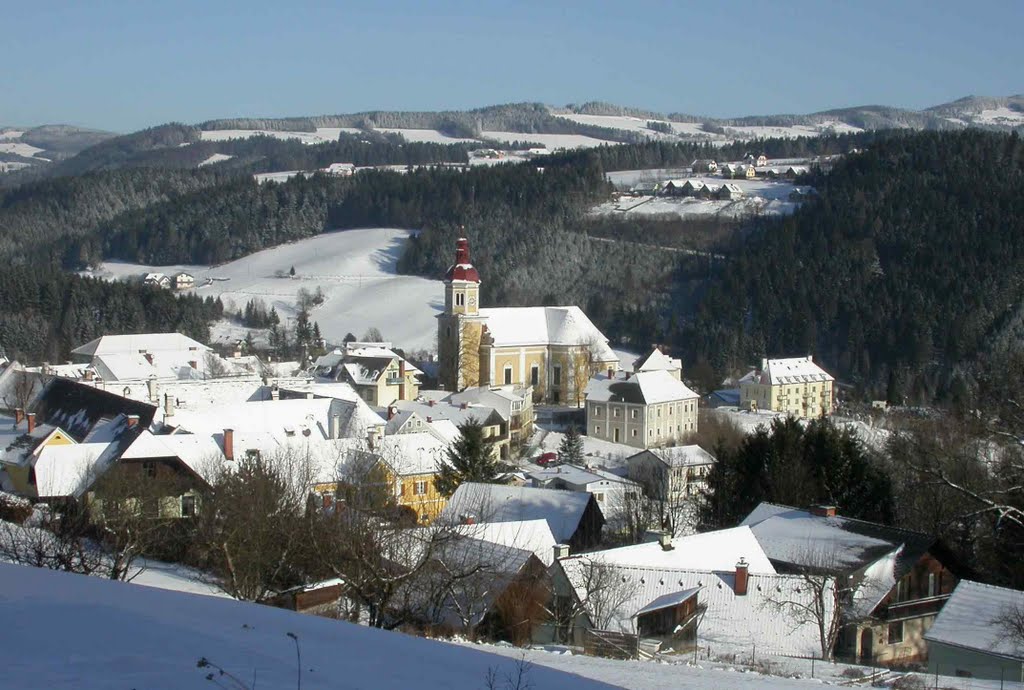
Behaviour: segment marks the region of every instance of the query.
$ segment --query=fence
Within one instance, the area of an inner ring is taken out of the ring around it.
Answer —
[[[584,635],[584,651],[587,655],[621,659],[638,659],[640,655],[640,643],[638,635],[602,630],[593,630],[587,629]]]

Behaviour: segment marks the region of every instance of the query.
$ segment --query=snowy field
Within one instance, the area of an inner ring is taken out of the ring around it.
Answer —
[[[719,178],[695,178],[711,186],[719,186],[726,183],[733,184],[741,189],[746,196],[736,200],[721,200],[686,197],[623,196],[596,206],[591,212],[600,215],[622,214],[659,216],[674,215],[683,218],[712,215],[743,217],[757,214],[766,215],[791,214],[799,204],[788,200],[788,196],[796,187],[790,183],[766,180],[726,180]],[[608,178],[617,186],[631,186],[641,181],[660,181],[667,178],[660,178],[656,173],[662,171],[624,171],[620,173],[609,173]],[[651,174],[648,179],[638,173]]]
[[[604,145],[618,145],[619,142],[603,140],[582,135],[570,134],[547,134],[500,131],[483,131],[482,136],[486,138],[504,142],[533,142],[542,145],[550,150],[584,148],[589,148]]]
[[[362,130],[355,128],[318,128],[313,132],[266,130],[203,130],[200,135],[202,141],[224,141],[234,139],[244,139],[261,135],[284,140],[296,139],[306,144],[318,144],[337,141],[340,133],[363,134]]]
[[[431,143],[446,144],[469,143],[476,143],[478,140],[470,138],[451,137],[439,131],[430,129],[409,129],[387,128],[376,128],[376,131],[384,133],[399,134],[407,141],[413,143]]]
[[[733,407],[724,406],[707,410],[709,413],[723,417],[732,422],[746,434],[752,433],[760,426],[769,427],[774,419],[781,419],[785,417],[783,414],[765,410],[752,411]],[[851,429],[866,445],[876,450],[884,450],[892,432],[875,424],[870,418],[858,419],[837,415],[833,415],[831,419],[838,427]]]
[[[1024,125],[1024,112],[1016,111],[1004,106],[993,109],[989,109],[983,110],[974,117],[973,121],[980,124],[1017,126]]]
[[[213,164],[227,160],[230,160],[233,156],[225,154],[218,153],[214,153],[206,159],[198,164],[198,167],[202,167],[204,166]]]
[[[725,126],[728,135],[734,138],[746,139],[761,138],[785,138],[814,137],[830,133],[843,134],[860,132],[864,130],[839,121],[828,121],[812,125],[798,125],[785,127],[777,126]]]
[[[399,348],[434,350],[437,328],[434,316],[443,309],[443,282],[396,274],[395,267],[410,231],[385,228],[374,228],[327,233],[313,238],[264,250],[235,261],[215,267],[187,265],[155,267],[118,262],[106,262],[93,274],[113,279],[136,278],[148,272],[174,273],[185,271],[195,276],[198,295],[221,297],[227,308],[242,309],[250,299],[257,297],[278,310],[283,322],[295,316],[296,295],[301,287],[313,293],[320,286],[327,300],[312,311],[312,319],[318,322],[323,336],[331,343],[340,343],[349,331],[360,338],[369,327],[375,327]],[[245,330],[223,322],[214,327],[215,340],[226,342],[245,337]],[[295,277],[287,276],[291,267],[295,268]]]
[[[7,635],[0,656],[3,668],[1,686],[9,688],[73,688],[86,690],[140,688],[150,690],[190,688],[295,688],[334,688],[442,690],[485,687],[488,669],[495,669],[501,678],[516,671],[516,660],[482,651],[253,604],[173,592],[85,576],[0,563],[0,598]],[[596,680],[575,676],[538,665],[529,670],[533,687],[572,690],[611,687]]]
[[[0,153],[11,154],[28,158],[34,157],[35,155],[44,151],[44,150],[16,140],[12,138],[0,140]]]

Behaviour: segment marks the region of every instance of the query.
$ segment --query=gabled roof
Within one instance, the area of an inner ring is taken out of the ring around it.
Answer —
[[[661,595],[633,614],[634,618],[644,614],[667,608],[674,607],[686,601],[691,598],[700,591],[703,587],[699,586],[667,594]]]
[[[645,449],[628,458],[626,461],[649,454],[653,456],[669,467],[687,467],[714,464],[718,460],[707,451],[695,444],[690,445]]]
[[[495,347],[531,345],[590,345],[594,347],[594,356],[598,362],[617,362],[618,358],[608,345],[608,340],[578,306],[559,306],[555,307],[512,307],[479,309],[479,314],[486,319],[485,325]]]
[[[637,486],[636,482],[629,479],[598,468],[587,468],[569,464],[562,464],[554,466],[526,470],[525,475],[536,482],[544,484],[557,480],[561,480],[568,484],[580,486],[602,481],[624,486]]]
[[[811,606],[814,596],[801,576],[770,574],[749,574],[746,595],[735,595],[735,569],[728,572],[603,564],[621,587],[616,586],[607,598],[606,607],[611,608],[608,629],[636,634],[636,615],[664,597],[679,597],[693,589],[699,589],[698,602],[708,607],[700,622],[698,634],[702,644],[709,644],[718,649],[745,650],[749,653],[752,646],[772,653],[799,656],[821,655],[817,624],[794,614],[791,606],[780,606],[772,602],[795,602]],[[602,564],[600,558],[585,554],[558,560],[556,567],[561,568],[582,602],[587,600],[586,584],[591,563]]]
[[[655,347],[649,355],[645,358],[638,359],[634,364],[634,371],[638,372],[651,371],[680,371],[682,367],[681,360],[673,358],[666,354],[656,347]]]
[[[459,524],[463,515],[473,515],[478,522],[510,522],[539,519],[546,520],[554,538],[560,542],[568,543],[578,528],[585,511],[593,496],[588,492],[576,492],[492,484],[466,483],[458,487],[442,512],[442,519],[449,524]]]
[[[585,396],[588,401],[605,402],[621,402],[646,405],[693,399],[697,399],[698,395],[667,371],[644,371],[633,374],[625,372],[615,372],[611,378],[605,372],[591,378],[585,390]]]
[[[444,459],[444,452],[449,445],[428,431],[385,436],[377,442],[373,451],[399,476],[435,474],[438,469],[438,463]]]
[[[532,551],[544,565],[548,566],[552,563],[556,541],[546,520],[541,519],[519,521],[478,523],[470,525],[458,525],[453,528],[458,534],[480,540]]]
[[[968,580],[962,580],[957,585],[948,601],[944,605],[931,627],[924,635],[926,640],[963,648],[986,654],[1024,661],[1024,644],[1015,642],[1004,626],[996,621],[1015,610],[1024,612],[1024,591],[988,585]]]
[[[114,457],[116,444],[108,442],[61,445],[51,445],[42,449],[35,465],[36,489],[39,498],[80,497],[107,468]]]
[[[92,386],[61,378],[53,378],[33,404],[31,409],[37,414],[37,422],[61,428],[77,441],[82,441],[98,422],[104,419],[112,419],[120,415],[138,415],[140,428],[146,428],[151,424],[156,411],[155,406],[127,398]]]
[[[73,354],[93,357],[98,355],[138,353],[141,351],[150,352],[183,351],[187,352],[191,350],[202,352],[209,350],[207,346],[179,333],[150,333],[148,334],[111,335],[102,336],[72,350]]]
[[[740,524],[750,527],[767,555],[775,564],[777,569],[809,568],[840,573],[853,573],[887,557],[898,549],[890,576],[897,580],[915,563],[936,544],[936,539],[926,534],[890,527],[877,523],[839,516],[831,517],[816,516],[807,511],[763,502]]]
[[[731,571],[742,558],[748,563],[748,573],[775,574],[776,570],[748,527],[742,526],[672,539],[672,550],[664,550],[658,542],[651,542],[594,552],[588,555],[604,563],[626,566],[701,570],[708,571]]]

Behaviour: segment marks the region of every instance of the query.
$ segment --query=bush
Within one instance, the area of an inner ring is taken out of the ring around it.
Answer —
[[[31,502],[21,497],[5,492],[0,491],[0,521],[12,522],[18,524],[22,524],[31,516],[33,511]]]

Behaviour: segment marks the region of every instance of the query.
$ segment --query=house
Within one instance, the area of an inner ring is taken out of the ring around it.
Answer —
[[[515,521],[462,524],[451,527],[457,534],[466,537],[531,551],[547,568],[554,560],[556,541],[546,520],[542,519]]]
[[[420,524],[429,524],[441,514],[446,502],[445,498],[438,492],[435,483],[439,469],[439,463],[443,461],[449,444],[428,431],[386,436],[375,443],[372,450],[362,451],[362,455],[372,457],[374,481],[382,483],[399,506],[409,511]]]
[[[314,365],[314,372],[318,378],[349,383],[370,406],[386,406],[397,400],[412,400],[417,397],[419,388],[419,377],[422,372],[393,350],[390,342],[350,342],[345,344],[344,349],[336,349],[318,358]]]
[[[582,467],[570,464],[560,464],[555,466],[528,470],[525,474],[534,487],[581,492],[588,492],[594,495],[608,524],[618,527],[629,505],[629,501],[641,496],[642,489],[638,483],[630,479],[596,467]]]
[[[833,577],[850,592],[845,611],[847,622],[841,633],[837,646],[838,653],[873,664],[898,665],[920,662],[927,657],[928,647],[925,635],[966,570],[937,539],[924,534],[890,527],[876,523],[839,516],[832,506],[816,506],[806,511],[762,502],[740,523],[749,527],[778,573],[822,573]]]
[[[30,498],[47,500],[80,498],[93,482],[120,454],[135,437],[152,422],[156,407],[123,398],[115,394],[62,378],[55,378],[48,382],[28,410],[17,409],[10,425],[4,424],[0,457],[4,489]]]
[[[143,284],[168,289],[172,286],[172,281],[170,277],[162,273],[146,273],[143,278]]]
[[[185,290],[195,288],[195,280],[194,276],[188,273],[182,272],[174,276],[173,281],[174,290]]]
[[[642,357],[636,360],[633,365],[634,372],[666,371],[679,381],[681,377],[682,364],[680,359],[673,358],[665,353],[657,347],[654,347],[651,353],[646,357]]]
[[[1024,642],[1008,628],[1006,620],[1024,620],[1024,592],[980,583],[963,579],[957,585],[924,637],[928,644],[928,675],[954,676],[1024,684]]]
[[[833,388],[834,378],[813,361],[812,355],[804,357],[780,359],[762,359],[761,368],[740,381],[741,405],[744,409],[777,411],[801,418],[811,418],[831,414],[834,410]]]
[[[459,486],[442,512],[442,520],[451,525],[474,523],[498,523],[542,519],[547,522],[552,534],[559,544],[567,544],[575,550],[590,548],[599,543],[605,519],[593,494],[549,489],[477,483],[466,483]]]
[[[698,445],[674,446],[673,447],[651,448],[638,453],[627,459],[628,476],[643,486],[648,496],[660,501],[665,501],[672,505],[678,505],[690,501],[701,493],[706,486],[706,479],[717,459]]]
[[[586,388],[586,429],[589,436],[641,448],[655,447],[669,444],[697,432],[697,394],[666,370],[642,371],[635,374],[610,370],[606,373],[600,374],[591,379]]]
[[[666,646],[683,653],[697,645],[717,653],[749,653],[752,648],[790,656],[820,656],[820,636],[817,623],[796,612],[797,607],[812,607],[816,598],[800,576],[750,572],[749,564],[742,559],[726,570],[685,569],[605,562],[599,553],[557,559],[552,570],[556,617],[553,630],[536,630],[537,641],[554,640],[587,647],[594,630],[632,639],[635,646],[644,638],[644,646]],[[833,615],[828,595],[822,617],[827,626]]]
[[[675,538],[663,533],[656,541],[591,552],[587,554],[605,564],[633,567],[647,567],[667,569],[729,572],[741,560],[746,562],[749,574],[776,574],[774,567],[748,526],[730,528]]]
[[[510,443],[509,424],[493,407],[465,402],[454,404],[447,398],[422,397],[413,401],[397,400],[388,410],[387,415],[414,412],[431,426],[443,420],[448,422],[457,429],[470,421],[482,425],[485,440],[491,447],[495,458],[508,458],[511,452]]]
[[[739,166],[735,164],[729,163],[724,165],[719,168],[719,171],[722,176],[727,179],[731,179],[739,176],[737,172]]]
[[[808,166],[790,166],[785,169],[782,175],[788,179],[793,179],[800,175],[805,175],[808,171]]]
[[[715,173],[718,169],[718,165],[713,159],[696,159],[691,165],[691,169],[693,173]]]
[[[670,180],[663,185],[661,192],[667,196],[694,196],[699,189],[705,185],[702,181],[690,179],[681,179],[677,180]]]
[[[468,239],[459,238],[454,262],[445,275],[445,309],[438,317],[438,345],[441,383],[446,390],[457,391],[476,386],[532,386],[537,398],[557,403],[581,403],[586,382],[594,371],[618,366],[618,358],[608,345],[608,340],[577,306],[479,308],[480,275],[470,262]]]
[[[214,374],[213,368],[229,371],[229,367],[209,347],[178,333],[147,333],[149,334],[106,335],[73,349],[72,353],[77,361],[89,364],[95,376],[105,381],[146,381],[152,378],[165,379],[179,379],[202,378]],[[211,365],[212,361],[217,361],[221,366]]]
[[[445,399],[452,404],[491,407],[498,413],[507,425],[507,430],[510,446],[519,447],[528,441],[533,435],[535,418],[533,403],[533,390],[531,386],[510,385],[506,386],[487,386],[471,387],[451,394]]]
[[[734,184],[728,183],[722,185],[718,190],[715,197],[720,200],[734,200],[742,198],[746,195],[741,188]]]
[[[758,167],[765,167],[768,163],[768,158],[763,154],[758,155],[754,164]]]
[[[320,170],[326,174],[341,177],[347,177],[353,175],[355,172],[355,165],[352,163],[333,163]]]
[[[736,167],[734,177],[745,179],[753,179],[756,175],[756,171],[755,166],[747,164],[741,164]]]

